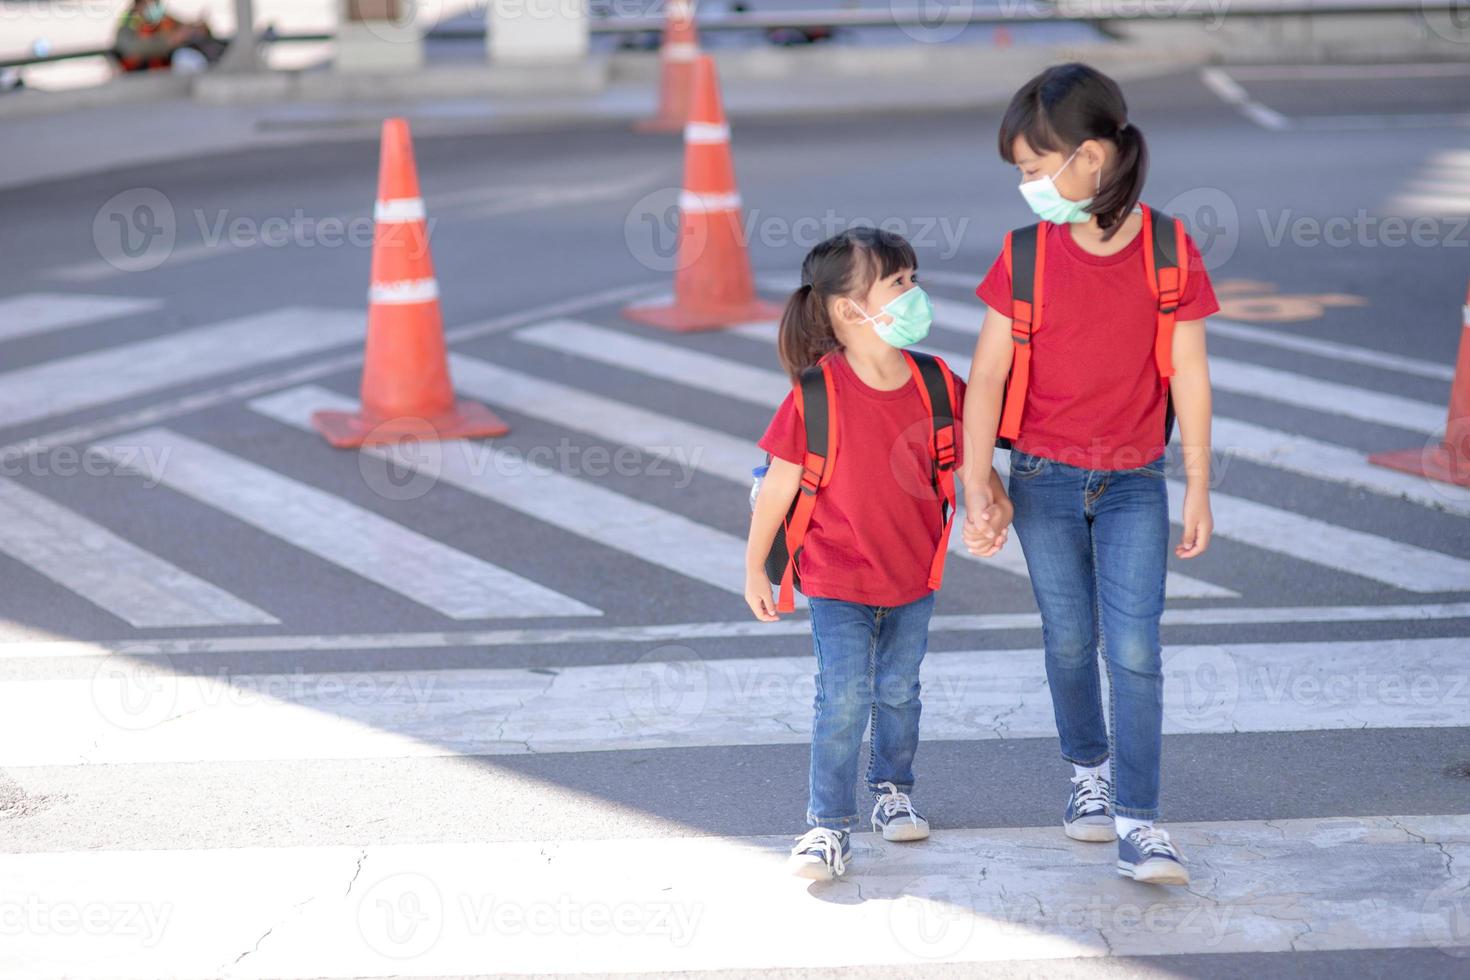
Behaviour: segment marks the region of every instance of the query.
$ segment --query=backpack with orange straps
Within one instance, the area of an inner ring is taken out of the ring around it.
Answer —
[[[800,489],[774,539],[764,565],[770,581],[779,585],[778,612],[794,612],[794,589],[800,589],[798,566],[804,540],[820,488],[829,485],[834,469],[838,432],[835,391],[830,366],[823,362],[806,369],[793,387],[795,406],[803,421],[807,444]],[[932,355],[907,350],[903,352],[933,422],[931,443],[931,481],[940,502],[942,527],[939,543],[930,568],[928,588],[939,589],[956,505],[954,468],[958,435],[954,414],[954,380],[948,366]]]
[[[1042,295],[1046,234],[1051,223],[1042,222],[1012,231],[1006,236],[1003,255],[1011,279],[1013,360],[1003,399],[997,446],[1006,449],[1018,435],[1026,398],[1031,354],[1030,338],[1042,320]],[[1172,348],[1175,317],[1187,276],[1184,222],[1141,204],[1143,247],[1148,284],[1157,301],[1157,321],[1154,354],[1159,374],[1166,391],[1165,445],[1171,440],[1175,417],[1168,381],[1173,375]],[[1172,228],[1164,234],[1155,234],[1155,224],[1168,221]]]

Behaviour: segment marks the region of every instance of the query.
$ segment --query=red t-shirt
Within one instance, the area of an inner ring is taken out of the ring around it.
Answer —
[[[1095,256],[1074,243],[1069,225],[1051,224],[1046,240],[1041,319],[1032,336],[1029,384],[1016,449],[1087,469],[1131,469],[1150,463],[1164,452],[1165,395],[1154,357],[1158,306],[1147,281],[1142,233],[1113,256]],[[1185,287],[1175,320],[1200,320],[1220,309],[1196,244],[1186,236],[1188,261]],[[981,300],[1005,316],[1012,314],[1011,280],[1001,255],[976,291]]]
[[[890,392],[874,389],[861,380],[840,351],[830,356],[837,407],[837,445],[831,482],[818,492],[798,568],[804,595],[882,606],[899,606],[928,595],[928,576],[943,527],[940,502],[930,480],[932,422],[915,379]],[[791,394],[786,396],[758,445],[776,457],[801,465],[806,453],[805,429]],[[955,377],[955,408],[958,467],[962,429],[958,429],[965,390],[964,380]]]

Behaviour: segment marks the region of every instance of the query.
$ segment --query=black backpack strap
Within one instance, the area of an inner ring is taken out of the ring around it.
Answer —
[[[1044,265],[1044,235],[1047,227],[1044,222],[1013,230],[1007,237],[1004,252],[1011,280],[1012,306],[1011,324],[1013,344],[1012,364],[1003,399],[997,442],[1004,449],[1019,433],[1029,379],[1032,335],[1041,318],[1040,284]]]
[[[782,526],[780,543],[787,555],[781,571],[777,608],[781,612],[794,612],[794,590],[799,581],[797,565],[819,489],[831,481],[837,439],[835,395],[831,373],[824,363],[803,370],[794,386],[806,436],[806,454],[802,466],[800,489]],[[774,563],[768,558],[768,572]]]
[[[907,350],[911,370],[921,382],[923,399],[932,419],[931,442],[931,481],[941,505],[941,535],[931,566],[928,582],[929,589],[938,589],[942,582],[944,564],[956,508],[955,476],[956,446],[960,436],[954,415],[952,374],[939,358],[925,353]]]

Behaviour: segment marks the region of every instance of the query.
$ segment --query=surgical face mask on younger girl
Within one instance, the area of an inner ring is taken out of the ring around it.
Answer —
[[[1089,197],[1079,201],[1073,201],[1063,197],[1055,185],[1054,178],[1062,173],[1079,151],[1080,147],[1072,153],[1055,174],[1019,184],[1021,194],[1035,214],[1042,220],[1054,223],[1085,223],[1091,216],[1086,210],[1094,198]]]
[[[864,320],[872,324],[879,337],[893,347],[901,348],[919,343],[927,337],[932,321],[933,311],[930,299],[921,287],[916,285],[885,304],[879,314],[887,314],[892,320],[888,323],[880,322],[877,315],[870,316],[866,312],[862,313]]]

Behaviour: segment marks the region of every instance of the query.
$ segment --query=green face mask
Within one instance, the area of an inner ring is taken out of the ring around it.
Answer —
[[[879,313],[888,315],[891,319],[890,323],[879,322],[878,318],[864,313],[864,319],[872,324],[879,337],[893,347],[902,348],[921,342],[927,337],[933,318],[933,309],[929,298],[922,288],[916,285],[883,306]]]

